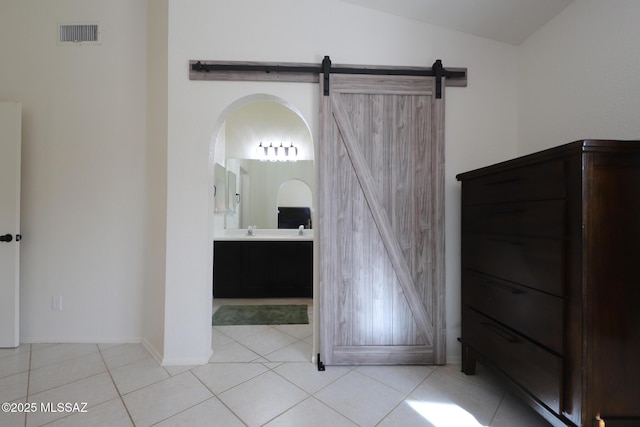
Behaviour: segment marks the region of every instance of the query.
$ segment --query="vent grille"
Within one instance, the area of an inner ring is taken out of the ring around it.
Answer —
[[[100,33],[98,24],[63,24],[59,26],[59,44],[76,44],[80,43],[89,44],[100,44]]]

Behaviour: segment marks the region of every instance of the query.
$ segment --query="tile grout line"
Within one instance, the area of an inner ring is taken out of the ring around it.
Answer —
[[[289,379],[280,374],[279,372],[273,371],[276,374],[296,387],[300,389],[308,395],[307,398],[304,399],[286,410],[267,422],[267,423],[289,411],[310,398],[314,399],[333,411],[338,414],[357,425],[357,423],[348,416],[334,408],[329,405],[321,399],[315,396],[316,394],[333,384],[337,381],[355,370],[359,365],[350,365],[341,367],[348,367],[348,370],[343,374],[337,377],[333,380],[311,394],[298,385]],[[283,362],[283,364],[288,363],[309,363],[313,366],[313,362]]]
[[[405,402],[410,395],[418,389],[421,385],[425,383],[430,376],[438,369],[438,365],[434,369],[430,369],[430,371],[428,375],[408,392],[405,394],[404,398],[381,418],[375,425],[377,426],[393,413],[397,408]],[[382,384],[386,385],[397,390],[393,387],[387,384],[382,383],[374,378],[370,377],[364,373],[361,373],[372,379],[377,381]],[[415,365],[418,366],[420,365]]]
[[[491,426],[495,420],[496,417],[505,400],[508,393],[508,389],[505,389],[502,396],[500,401],[495,410],[492,416],[488,425],[489,426]]]
[[[105,360],[99,345],[97,345],[100,356],[105,366],[107,372],[117,393],[120,400],[131,422],[132,426],[136,426],[128,407],[124,401],[123,397],[112,375],[111,370],[107,364]]]
[[[86,357],[90,357],[93,353],[83,355],[69,358],[64,360],[34,368],[31,367],[31,354],[29,363],[28,380],[30,384],[31,374],[33,370],[38,370],[43,369],[50,368],[58,364],[69,362]],[[65,383],[53,386],[53,387],[37,391],[34,395],[50,391],[60,387],[90,378],[100,374],[106,372],[107,368],[105,363],[105,371],[90,374],[84,377],[78,378]],[[27,391],[29,388],[29,384],[28,385]]]
[[[220,401],[220,400],[213,391],[208,388],[200,379],[197,375],[190,371],[192,370],[188,370],[178,375],[186,374],[187,372],[205,387],[212,395],[207,398],[195,403],[192,405],[173,414],[162,420],[160,420],[152,424],[151,426],[156,425],[169,419],[175,416],[191,409],[213,398],[215,398]],[[157,383],[171,379],[172,377],[164,379],[152,384],[157,384]]]
[[[266,370],[266,371],[245,380],[223,391],[222,393],[229,391],[239,386],[257,378],[266,373],[271,372],[293,385],[307,395],[305,399],[273,417],[272,419],[267,421],[267,423],[289,411],[302,402],[314,396],[282,375],[275,371],[276,368],[287,363],[312,363],[307,361],[301,362],[302,361],[284,362],[280,361],[276,362],[271,361],[266,358],[267,355],[280,350],[290,345],[300,342],[308,343],[302,341],[308,337],[298,338],[271,325],[270,328],[290,336],[297,340],[282,347],[264,355],[253,350],[237,340],[236,338],[230,336],[219,330],[218,332],[228,336],[232,341],[254,353],[259,355],[259,359],[264,359],[264,362],[255,362],[256,359],[246,362],[209,362],[208,364],[243,363],[250,364],[260,363]],[[196,374],[189,370],[213,395],[216,399],[245,425],[247,425],[241,417],[229,407],[225,403],[218,395],[205,384],[200,379]],[[267,363],[276,364],[278,365],[272,368],[264,364]],[[242,338],[250,337],[259,334],[258,333]],[[341,415],[345,416],[334,409],[332,409]],[[339,377],[327,385],[336,381]],[[326,404],[322,402],[325,406]]]
[[[247,350],[254,354],[258,355],[258,357],[246,362],[239,362],[242,363],[262,363],[260,362],[253,362],[258,359],[263,358],[264,360],[264,356],[256,352],[240,342],[233,338],[233,342],[243,347]],[[209,363],[230,363],[228,362],[211,362],[211,360],[215,355],[215,349],[212,349],[213,353],[211,357],[208,362]]]
[[[188,371],[208,390],[213,394],[211,398],[215,398],[222,405],[227,409],[242,423],[246,426],[249,425],[234,411],[212,390],[194,373],[190,370]],[[205,401],[201,402],[196,405],[194,405],[188,409],[190,409],[208,400],[207,398]],[[237,386],[234,386],[221,393],[223,393]],[[251,378],[252,380],[261,374]],[[245,383],[250,380],[243,381],[242,383]],[[168,418],[170,418],[178,414],[175,414]],[[184,410],[179,413],[186,411],[187,409]]]
[[[305,401],[314,396],[313,394],[308,392],[300,387],[300,386],[294,383],[273,370],[268,368],[269,370],[255,377],[256,378],[268,372],[271,372],[288,382],[301,391],[306,394],[306,397],[299,402],[296,403],[290,407],[281,412],[277,414],[273,417],[262,424],[261,425],[263,426],[267,424],[286,413],[300,404]],[[298,362],[282,362],[284,363],[296,363]]]
[[[368,373],[358,371],[359,374],[363,375],[372,380],[378,383],[393,389],[394,390],[401,393],[406,393],[402,390],[400,390],[395,387],[380,380],[367,374]],[[428,375],[413,388],[410,392],[406,394],[407,396],[412,392],[419,386],[437,370],[437,367],[432,369],[431,370],[430,365],[405,365],[408,366],[426,366],[430,368],[430,371]],[[369,366],[385,366],[383,365],[360,365],[357,367],[364,366],[362,367]],[[398,366],[396,365],[386,365],[389,366]]]
[[[33,345],[29,343],[29,361],[27,375],[27,386],[26,393],[25,402],[29,403],[29,390],[31,375],[31,365],[32,357]],[[27,413],[25,413],[24,416],[24,427],[27,427]]]
[[[144,358],[123,364],[116,367],[113,369],[115,370],[140,362],[145,359],[148,358],[154,359],[152,358],[154,357],[150,355],[148,351],[142,344],[143,343],[122,343],[115,346],[107,348],[106,350],[110,350],[119,347],[129,345],[139,345],[144,349],[147,354],[148,355]],[[102,349],[101,351],[98,344],[98,349],[102,357],[104,362],[107,369],[107,370],[111,370],[111,369],[106,362],[106,360],[104,360],[104,356],[102,354]],[[158,363],[157,360],[156,363]]]
[[[44,364],[44,365],[33,368],[30,365],[30,369],[34,369],[35,370],[50,367],[57,364],[62,363],[76,359],[77,359],[91,355],[93,352],[83,354],[67,358],[50,363]],[[98,344],[94,343],[57,343],[50,345],[41,349],[37,349],[32,351],[41,351],[59,346],[66,345],[73,345],[78,344],[95,346],[99,350]],[[30,354],[30,363],[31,363],[32,356]]]
[[[261,424],[261,426],[265,426],[279,417],[289,412],[299,405],[308,400],[315,397],[307,392],[307,397],[303,399],[299,402],[288,408],[280,413],[277,414],[273,417],[265,422]]]
[[[266,359],[267,357],[268,356],[272,354],[282,350],[293,345],[295,345],[299,343],[302,343],[306,345],[310,345],[302,339],[298,339],[298,340],[286,345],[282,347],[265,354],[261,356]],[[272,361],[268,359],[267,358],[268,363],[286,363],[288,362],[276,361]],[[309,356],[311,356],[310,358],[312,357],[311,353]],[[307,360],[303,361],[307,363]]]
[[[44,393],[54,389],[85,380],[92,377],[97,376],[105,372],[99,372],[82,378],[76,379],[72,381],[44,390],[40,391],[34,394]],[[54,363],[49,364],[35,369],[47,368],[59,363],[62,363],[88,356],[92,353],[90,353],[85,355],[74,357],[61,361]],[[65,419],[70,417],[75,414],[67,414],[63,416],[54,420],[46,421],[45,424],[41,424],[39,427],[45,426],[54,422]],[[31,353],[30,356],[29,373],[28,377],[27,394],[29,388],[31,369]],[[98,344],[92,344],[95,345],[99,353],[99,348]],[[26,424],[26,416],[25,419],[25,427],[27,427]],[[51,347],[62,344],[60,344],[55,344]],[[105,369],[108,371],[106,364],[105,365]]]

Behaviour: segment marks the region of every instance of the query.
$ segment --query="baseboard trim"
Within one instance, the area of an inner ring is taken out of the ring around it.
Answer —
[[[208,364],[208,363],[211,358],[213,354],[213,350],[209,350],[206,357],[202,358],[196,358],[198,357],[190,358],[165,358],[159,363],[163,366],[195,366],[204,365]]]
[[[141,337],[123,337],[117,338],[97,339],[94,337],[24,337],[20,339],[20,344],[135,344],[143,342]]]
[[[163,357],[160,351],[157,350],[148,340],[143,338],[141,342],[144,348],[150,353],[152,357],[158,364],[162,365],[162,361]]]

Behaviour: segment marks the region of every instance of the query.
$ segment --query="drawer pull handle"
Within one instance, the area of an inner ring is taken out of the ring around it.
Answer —
[[[511,344],[515,344],[522,343],[522,340],[512,335],[505,331],[500,327],[493,323],[487,322],[481,322],[480,324],[504,340]]]
[[[521,241],[517,241],[511,240],[512,241],[506,240],[504,241],[508,243],[509,243],[514,246],[523,246],[527,245],[525,243]]]
[[[507,209],[493,210],[491,214],[498,215],[520,214],[527,212],[527,209],[521,208],[514,208],[512,209]]]
[[[486,239],[489,241],[503,243],[507,243],[513,246],[525,246],[525,243],[521,241],[505,239]]]
[[[494,287],[517,295],[523,294],[527,293],[525,291],[518,288],[493,281],[489,280],[484,280],[483,283]]]
[[[505,184],[522,181],[520,177],[511,177],[513,178],[509,178],[498,180],[492,181],[485,184],[489,186]]]

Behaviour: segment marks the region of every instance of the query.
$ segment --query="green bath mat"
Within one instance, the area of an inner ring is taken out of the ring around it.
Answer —
[[[213,315],[212,324],[216,326],[231,325],[261,325],[284,324],[308,324],[307,305],[225,305],[220,307]]]

